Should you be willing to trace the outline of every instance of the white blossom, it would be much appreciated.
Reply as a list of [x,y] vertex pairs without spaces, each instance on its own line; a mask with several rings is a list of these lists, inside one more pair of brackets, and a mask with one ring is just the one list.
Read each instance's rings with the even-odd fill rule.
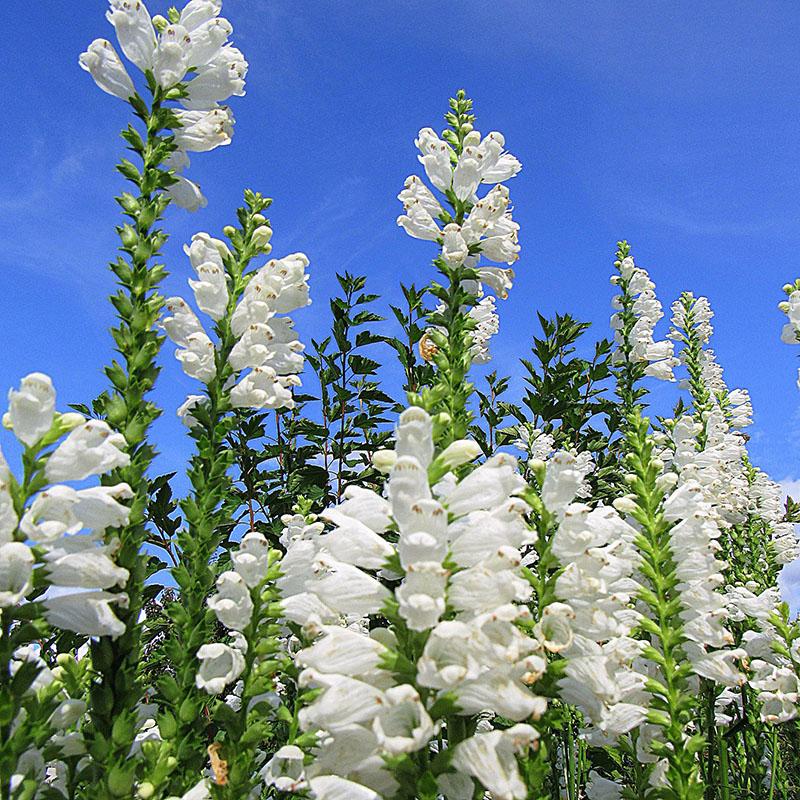
[[86,52],[82,53],[79,58],[79,65],[91,75],[98,87],[107,93],[126,101],[135,94],[135,89],[132,81],[112,44],[106,39],[95,39],[88,47]]
[[7,418],[14,433],[19,441],[30,447],[36,444],[51,428],[55,413],[55,392],[50,377],[41,373],[31,373],[22,379],[18,390],[11,389],[8,394],[9,406]]
[[124,450],[126,442],[122,434],[112,432],[108,424],[101,420],[89,420],[69,433],[49,458],[45,470],[47,478],[52,482],[82,480],[92,475],[99,475],[130,464],[130,457]]
[[201,646],[197,652],[197,657],[200,663],[195,682],[198,689],[204,690],[210,694],[215,695],[221,694],[227,686],[234,682],[243,672],[245,665],[244,655],[237,649],[221,643],[212,643]]

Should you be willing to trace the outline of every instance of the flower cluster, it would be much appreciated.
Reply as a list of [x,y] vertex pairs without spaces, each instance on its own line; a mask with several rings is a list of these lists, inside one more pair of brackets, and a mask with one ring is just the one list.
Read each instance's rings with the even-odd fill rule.
[[[178,296],[165,301],[168,313],[163,322],[164,329],[178,348],[176,356],[186,374],[208,385],[224,367],[226,376],[225,387],[229,392],[231,406],[242,408],[291,408],[293,404],[291,388],[300,384],[298,376],[304,365],[303,347],[287,314],[310,303],[306,272],[308,260],[304,254],[296,253],[281,259],[271,259],[262,267],[239,281],[230,268],[232,255],[225,243],[204,233],[197,233],[185,248],[198,279],[189,281],[197,306],[215,322],[221,337],[233,336],[235,343],[222,357],[227,363],[220,364],[220,352],[187,302]],[[190,395],[178,413],[190,427],[195,422],[191,411],[204,399],[202,395]],[[270,227],[263,225],[254,234],[264,252],[269,252]],[[236,383],[234,375],[249,369]]]
[[23,603],[34,588],[34,582],[48,586],[42,601],[45,619],[55,627],[85,635],[118,637],[126,629],[113,612],[113,606],[127,604],[126,593],[107,591],[125,586],[129,571],[116,565],[113,558],[118,542],[103,535],[108,530],[126,525],[130,511],[122,502],[132,497],[131,488],[125,483],[76,489],[64,482],[79,482],[127,465],[130,460],[124,450],[125,440],[101,420],[86,420],[77,413],[58,414],[55,409],[56,396],[49,376],[34,372],[22,379],[19,389],[9,391],[9,407],[3,421],[13,432],[34,464],[33,474],[18,482],[0,452],[0,608],[13,608]]
[[559,523],[552,542],[552,552],[564,566],[555,584],[556,595],[567,604],[573,636],[561,653],[568,661],[564,676],[559,682],[562,698],[579,708],[591,724],[586,733],[588,742],[599,745],[609,744],[643,722],[647,713],[645,695],[642,691],[644,679],[631,669],[632,662],[641,652],[643,643],[632,638],[641,615],[630,607],[640,585],[632,578],[640,559],[634,543],[637,531],[612,507],[600,505],[593,508],[586,504],[573,502],[586,476],[586,465],[569,452],[559,451],[548,460],[540,494],[545,508]]
[[[454,472],[480,452],[471,441],[457,441],[437,455],[432,437],[434,421],[423,409],[412,407],[400,415],[395,451],[381,460],[391,467],[386,498],[357,486],[347,491],[344,502],[321,515],[334,527],[326,533],[323,524],[290,519],[280,581],[285,614],[313,642],[296,654],[301,685],[321,690],[316,700],[300,712],[301,728],[319,732],[314,764],[305,772],[311,783],[326,773],[361,784],[390,797],[398,785],[385,760],[421,751],[432,753],[437,732],[443,731],[448,743],[448,761],[441,760],[440,790],[452,798],[461,797],[473,776],[498,798],[524,798],[526,790],[515,765],[514,754],[534,744],[538,734],[527,723],[462,739],[458,717],[489,712],[517,722],[541,717],[548,703],[529,689],[547,670],[546,654],[564,646],[556,624],[533,628],[527,603],[532,589],[521,575],[521,550],[536,539],[524,518],[530,507],[517,495],[526,487],[510,456],[496,455],[458,481]],[[381,612],[389,627],[371,626],[368,620]]]
[[611,283],[620,287],[621,294],[614,297],[612,305],[617,311],[611,316],[611,326],[615,333],[615,341],[618,346],[614,354],[614,360],[618,363],[645,363],[645,374],[663,380],[674,380],[672,369],[679,363],[673,354],[673,343],[666,340],[655,342],[653,336],[656,324],[663,316],[662,306],[655,293],[653,283],[645,270],[635,265],[633,258],[628,255],[617,262],[618,273],[612,276]]
[[[175,173],[175,182],[166,190],[177,204],[192,211],[207,204],[197,185],[179,174],[189,165],[188,152],[206,152],[231,141],[234,120],[230,108],[218,105],[232,96],[244,96],[244,81],[248,66],[241,52],[227,42],[233,30],[231,24],[220,16],[222,0],[190,0],[181,12],[171,11],[169,20],[159,16],[151,18],[143,0],[109,0],[108,21],[113,25],[122,52],[148,79],[164,98],[177,100],[183,108],[173,109],[174,150],[164,164]],[[139,96],[133,82],[113,45],[107,39],[95,39],[80,57],[80,66],[88,72],[103,91],[127,101]]]

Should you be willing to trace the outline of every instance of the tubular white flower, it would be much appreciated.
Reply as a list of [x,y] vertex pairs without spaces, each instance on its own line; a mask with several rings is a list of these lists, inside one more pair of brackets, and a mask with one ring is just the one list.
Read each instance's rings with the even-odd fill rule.
[[322,673],[338,673],[343,675],[356,676],[374,671],[378,668],[382,658],[387,652],[387,648],[373,639],[347,629],[334,626],[322,625],[313,627],[313,632],[322,635],[313,645],[298,652],[295,657],[298,664],[304,667],[308,667]]
[[242,631],[250,624],[253,611],[253,603],[246,583],[241,575],[233,571],[226,571],[221,574],[216,582],[217,594],[208,599],[207,603],[222,624],[231,630]]
[[189,279],[188,283],[193,292],[198,308],[216,321],[222,319],[226,312],[228,301],[228,291],[227,280],[224,270],[214,264],[201,264],[197,269],[198,280]]
[[170,297],[165,302],[165,308],[170,316],[166,316],[162,321],[162,326],[172,341],[180,347],[187,347],[189,338],[192,334],[203,333],[203,328],[196,314],[181,297]]
[[51,584],[64,587],[75,587],[87,589],[109,589],[116,586],[125,587],[129,577],[128,570],[117,566],[102,548],[92,547],[75,552],[70,552],[69,547],[72,542],[68,540],[62,543],[67,547],[60,547],[58,541],[51,544],[45,558],[45,571]]
[[135,94],[135,89],[132,81],[113,46],[107,39],[95,39],[79,57],[79,63],[82,69],[90,74],[99,88],[107,93],[127,101]]
[[279,792],[297,792],[307,787],[304,766],[304,754],[301,749],[293,745],[285,745],[276,752],[259,773],[266,786],[274,786]]
[[458,744],[455,748],[452,763],[454,768],[475,778],[490,791],[496,800],[524,800],[527,796],[527,789],[520,776],[515,755],[525,752],[537,742],[539,735],[530,725],[518,724],[507,730],[478,734]]
[[779,307],[788,316],[788,322],[784,325],[781,335],[781,341],[788,344],[800,344],[800,290],[795,289],[788,296],[787,300],[781,303]]
[[313,778],[308,782],[315,800],[381,800],[380,796],[374,791],[362,785],[334,775],[326,775]]
[[439,562],[427,562],[421,561],[408,566],[405,580],[396,593],[399,604],[399,613],[405,620],[410,630],[423,631],[434,627],[445,610],[445,590],[449,573]]
[[110,8],[106,13],[106,18],[114,27],[122,50],[127,58],[143,71],[153,68],[157,43],[155,32],[149,13],[144,3],[139,0],[110,0]]
[[404,188],[397,196],[399,200],[403,203],[405,209],[417,204],[425,209],[432,218],[436,218],[443,213],[442,207],[431,191],[428,189],[420,178],[416,176],[410,176],[405,180]]
[[216,376],[215,351],[214,344],[204,332],[191,333],[187,338],[186,347],[182,349],[178,349],[175,354],[176,359],[180,362],[183,370],[188,376],[207,383]]
[[231,405],[235,407],[252,408],[256,409],[263,408],[294,408],[294,401],[290,392],[287,387],[299,383],[296,378],[294,382],[288,377],[279,377],[274,369],[265,366],[255,368],[241,379],[231,390],[230,395]]
[[179,100],[186,109],[200,109],[209,108],[234,96],[244,96],[245,77],[248,69],[248,64],[240,50],[233,46],[225,45],[208,62],[197,69],[195,77],[188,84],[188,96]]
[[196,653],[200,664],[195,680],[197,688],[205,691],[213,695],[221,694],[225,688],[236,680],[244,670],[245,660],[241,652],[237,649],[221,643],[214,643],[201,646]]
[[111,608],[111,604],[118,604],[123,607],[127,606],[128,598],[123,592],[114,594],[103,591],[89,591],[70,594],[60,594],[43,601],[45,617],[50,624],[63,629],[88,636],[108,636],[114,639],[125,633],[125,626],[114,614]]
[[55,391],[49,376],[34,372],[21,379],[19,390],[10,389],[8,395],[9,406],[8,419],[12,430],[19,441],[30,447],[37,443],[51,428],[55,413]]
[[192,152],[207,152],[220,146],[229,145],[232,137],[234,120],[231,110],[227,107],[217,107],[205,110],[176,110],[175,114],[180,124],[174,135],[176,143],[181,150]]
[[420,695],[413,686],[405,684],[388,689],[385,694],[385,702],[372,724],[378,743],[388,754],[395,755],[417,751],[426,746],[437,729],[420,700]]
[[235,570],[242,578],[249,588],[255,588],[265,578],[269,563],[270,548],[266,538],[261,534],[255,531],[250,531],[242,538],[239,548],[231,553],[231,559]]
[[0,608],[11,607],[19,603],[27,594],[32,587],[32,580],[33,567],[35,559],[31,550],[25,544],[18,542],[8,542],[0,545]]
[[126,442],[122,434],[112,432],[108,424],[100,420],[89,420],[69,433],[49,458],[45,470],[47,478],[52,482],[82,480],[92,475],[99,475],[121,467],[127,466],[130,462],[130,457],[122,448],[126,447]]
[[176,182],[168,187],[166,192],[178,206],[190,212],[194,212],[207,206],[207,199],[202,193],[198,184],[180,175],[175,175]]

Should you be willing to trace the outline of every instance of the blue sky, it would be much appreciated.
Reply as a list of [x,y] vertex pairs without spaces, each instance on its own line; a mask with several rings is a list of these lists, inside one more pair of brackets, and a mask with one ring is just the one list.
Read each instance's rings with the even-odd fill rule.
[[[756,411],[751,443],[752,458],[778,481],[800,481],[800,396],[794,384],[798,352],[779,342],[781,285],[800,273],[800,59],[800,7],[784,3],[572,2],[403,0],[394,3],[347,0],[226,0],[224,11],[250,64],[247,96],[233,101],[237,130],[231,146],[194,158],[190,176],[201,183],[210,205],[195,215],[172,209],[165,225],[173,237],[166,249],[169,293],[184,292],[189,267],[179,248],[196,230],[218,231],[231,217],[245,186],[273,196],[274,255],[303,250],[310,256],[314,306],[296,316],[302,336],[320,335],[337,269],[366,273],[374,290],[397,302],[399,280],[427,282],[432,246],[409,239],[394,223],[400,207],[395,197],[407,175],[417,170],[413,138],[421,126],[440,127],[448,96],[462,85],[474,99],[479,130],[500,130],[525,169],[510,185],[522,246],[514,290],[503,306],[493,366],[511,373],[536,329],[535,312],[567,311],[594,323],[597,336],[607,334],[612,254],[617,238],[629,238],[638,262],[649,270],[665,307],[684,289],[708,296],[716,312],[714,344],[730,385],[750,388]],[[46,13],[18,0],[3,5],[11,27],[3,75],[6,122],[0,135],[0,222],[2,226],[0,316],[0,388],[34,369],[52,374],[63,404],[89,399],[105,386],[100,367],[109,359],[111,310],[105,299],[114,282],[105,265],[116,248],[114,195],[123,185],[113,168],[124,147],[117,135],[128,119],[126,105],[100,92],[77,64],[78,53],[95,37],[113,38],[102,0],[47,4]],[[166,350],[159,400],[168,411],[157,425],[163,470],[179,468],[190,447],[172,411],[194,387]],[[150,11],[164,13],[169,3],[151,0]]]

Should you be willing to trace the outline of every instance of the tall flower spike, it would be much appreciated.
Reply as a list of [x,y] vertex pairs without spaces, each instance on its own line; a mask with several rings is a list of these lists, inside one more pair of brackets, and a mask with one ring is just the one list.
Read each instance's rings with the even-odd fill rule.
[[[521,549],[536,539],[524,518],[531,507],[517,495],[526,488],[513,459],[499,453],[458,480],[452,472],[477,454],[474,443],[458,442],[437,453],[432,440],[433,421],[426,411],[414,406],[401,414],[397,428],[395,457],[387,487],[388,499],[356,487],[346,490],[344,502],[321,515],[334,526],[326,532],[322,524],[292,524],[286,531],[287,548],[278,582],[287,619],[302,626],[310,644],[296,654],[301,686],[323,690],[299,715],[300,728],[316,735],[315,761],[305,771],[310,780],[329,773],[361,784],[385,796],[393,796],[399,785],[386,760],[403,753],[430,753],[438,730],[455,756],[458,772],[442,776],[441,791],[475,777],[499,797],[522,798],[525,785],[512,755],[536,742],[537,733],[527,725],[469,738],[462,719],[490,710],[514,721],[540,718],[548,703],[530,689],[547,669],[546,649],[562,647],[570,635],[556,619],[565,605],[551,607],[552,623],[533,631],[528,608],[531,586],[522,576]],[[389,625],[368,630],[365,617],[383,615]],[[468,766],[473,753],[485,753],[486,769]],[[423,779],[425,758],[414,762],[417,778]],[[505,778],[498,778],[491,767],[499,757]],[[414,662],[408,662],[408,652],[418,653]]]
[[[207,203],[198,186],[180,174],[190,163],[186,151],[204,152],[229,143],[233,132],[233,117],[229,109],[218,105],[230,97],[243,95],[247,63],[239,50],[227,43],[233,29],[229,21],[219,16],[221,2],[190,0],[181,12],[171,11],[169,20],[159,17],[151,18],[143,0],[109,0],[108,20],[114,28],[121,50],[128,60],[144,73],[148,88],[159,106],[166,100],[177,100],[186,110],[174,108],[163,116],[161,127],[171,130],[174,135],[173,152],[164,154],[164,166],[173,171],[173,182],[164,188],[172,200],[185,209],[193,212]],[[134,83],[112,44],[104,39],[95,39],[79,59],[80,67],[88,72],[102,90],[131,103],[139,115],[145,109]]]
[[[430,397],[439,408],[434,409],[427,400],[411,398],[433,410],[447,411],[452,421],[451,441],[463,438],[468,429],[470,416],[466,406],[473,387],[465,379],[471,362],[484,363],[489,360],[488,339],[498,330],[498,320],[489,297],[479,304],[486,284],[502,298],[506,297],[515,273],[510,269],[481,265],[481,255],[491,261],[512,265],[519,257],[518,224],[513,220],[509,207],[509,192],[502,182],[514,177],[521,168],[519,160],[504,151],[505,139],[495,131],[484,137],[475,129],[471,101],[461,89],[450,101],[451,112],[444,116],[449,126],[440,137],[432,128],[423,128],[414,142],[420,152],[418,157],[432,186],[441,194],[441,199],[416,174],[409,177],[398,197],[403,204],[404,212],[396,221],[413,237],[435,241],[441,249],[434,263],[445,280],[443,286],[435,282],[429,291],[440,301],[434,312],[429,315],[423,358],[433,362],[438,369]],[[481,184],[495,184],[482,198],[477,194]]]

